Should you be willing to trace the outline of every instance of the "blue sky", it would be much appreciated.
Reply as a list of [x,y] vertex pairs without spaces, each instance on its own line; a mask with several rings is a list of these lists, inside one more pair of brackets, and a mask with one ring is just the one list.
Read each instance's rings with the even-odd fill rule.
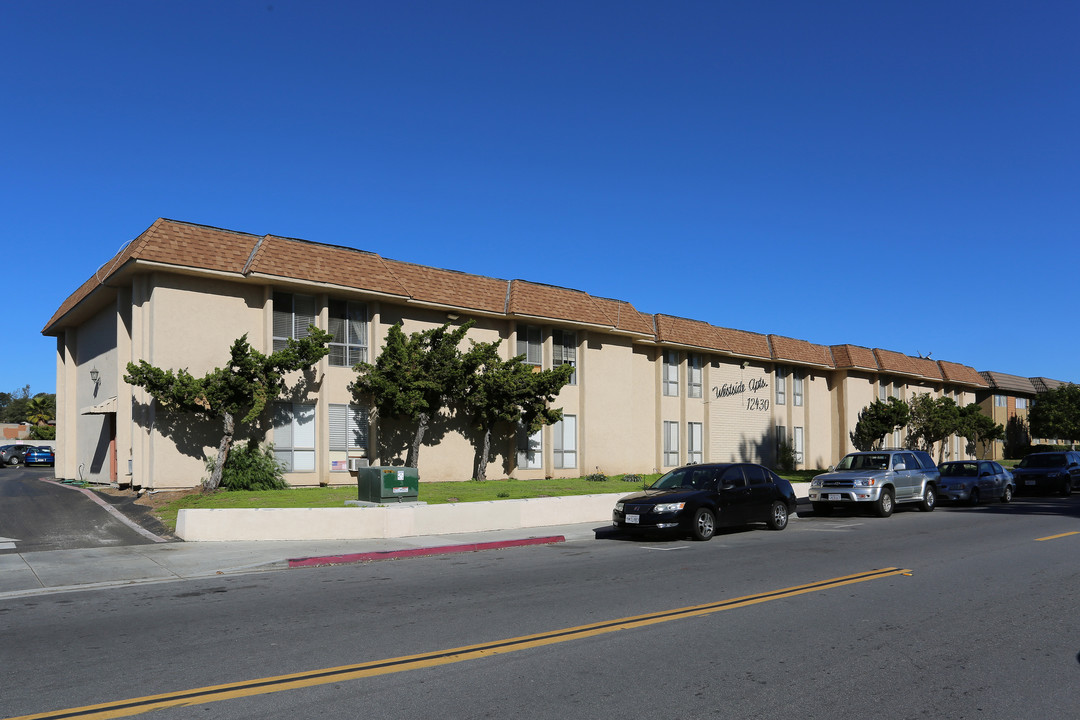
[[159,217],[361,248],[394,259],[504,278],[543,282],[628,301],[639,309],[822,343],[881,347],[1013,374],[1080,381],[1080,333],[1076,332],[1080,162],[1080,2],[767,2],[586,2],[433,2],[155,1],[51,2],[1,2],[0,223],[6,260],[0,390],[55,391],[55,341],[39,333],[61,302],[117,251]]

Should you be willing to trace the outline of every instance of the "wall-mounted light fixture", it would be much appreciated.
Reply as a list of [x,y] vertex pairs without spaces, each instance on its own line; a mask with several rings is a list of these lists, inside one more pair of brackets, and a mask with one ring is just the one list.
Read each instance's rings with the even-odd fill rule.
[[458,314],[454,313],[447,313],[447,318],[452,321],[454,321],[458,320],[460,316]]
[[746,369],[748,366],[749,362],[745,360],[743,361],[742,361],[740,365],[742,369]]
[[91,379],[95,386],[99,384],[100,378],[100,373],[95,365],[90,371],[90,375]]

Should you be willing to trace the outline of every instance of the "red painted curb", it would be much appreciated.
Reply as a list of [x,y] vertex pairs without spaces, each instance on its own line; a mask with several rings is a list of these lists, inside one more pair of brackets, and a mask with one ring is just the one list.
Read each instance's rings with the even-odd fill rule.
[[428,556],[525,546],[565,542],[565,537],[560,535],[525,539],[418,548],[402,550],[381,551],[294,559],[288,559],[289,568],[334,565],[403,558]]

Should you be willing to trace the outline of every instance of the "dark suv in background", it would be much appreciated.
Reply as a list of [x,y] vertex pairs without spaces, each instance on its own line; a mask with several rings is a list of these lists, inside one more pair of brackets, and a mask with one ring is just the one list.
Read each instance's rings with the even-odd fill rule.
[[1017,493],[1058,493],[1064,496],[1069,496],[1074,488],[1080,488],[1080,452],[1071,451],[1033,453],[1025,457],[1013,469]]

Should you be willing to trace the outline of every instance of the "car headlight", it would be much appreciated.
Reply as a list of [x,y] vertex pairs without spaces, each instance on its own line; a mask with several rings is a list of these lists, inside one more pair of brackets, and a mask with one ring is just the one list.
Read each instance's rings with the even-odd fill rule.
[[623,512],[624,510],[624,503],[620,502],[617,502],[615,506],[615,510],[618,512]]
[[857,487],[867,487],[874,486],[876,482],[874,478],[856,478],[853,484]]
[[815,477],[811,482],[810,487],[814,488],[818,488],[822,487],[823,482],[819,477]]
[[654,506],[654,512],[659,513],[670,513],[682,510],[685,506],[685,502],[680,502],[676,503],[668,503],[658,504]]

